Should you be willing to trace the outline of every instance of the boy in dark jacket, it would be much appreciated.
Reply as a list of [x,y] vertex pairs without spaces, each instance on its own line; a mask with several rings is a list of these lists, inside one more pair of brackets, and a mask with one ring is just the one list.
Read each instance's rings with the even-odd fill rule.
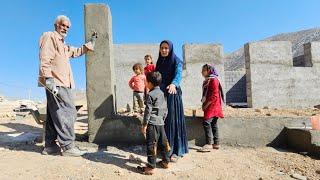
[[156,166],[157,150],[158,149],[162,156],[162,161],[159,162],[160,167],[167,169],[168,167],[170,146],[167,139],[165,132],[164,125],[164,121],[166,117],[167,113],[167,107],[164,95],[159,86],[162,80],[160,72],[152,72],[147,74],[146,81],[146,85],[148,89],[150,89],[149,93],[146,99],[146,105],[143,122],[141,130],[146,137],[148,164],[146,167],[137,167],[143,174],[149,175],[153,175],[153,170]]

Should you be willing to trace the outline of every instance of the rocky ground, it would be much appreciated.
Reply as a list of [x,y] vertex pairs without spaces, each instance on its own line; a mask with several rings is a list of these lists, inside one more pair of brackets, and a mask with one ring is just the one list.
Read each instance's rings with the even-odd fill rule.
[[312,179],[320,179],[319,170],[320,161],[294,153],[268,148],[254,148],[224,147],[220,150],[207,153],[197,153],[193,146],[188,154],[176,163],[171,164],[169,169],[156,169],[155,173],[152,177],[139,174],[136,169],[140,162],[130,160],[129,155],[139,157],[145,162],[146,158],[142,147],[110,147],[98,149],[85,144],[80,144],[80,146],[85,147],[90,151],[86,156],[80,157],[45,156],[40,154],[41,147],[37,144],[31,144],[9,147],[2,147],[0,151],[0,167],[2,171],[0,179],[291,179],[291,176],[303,176]]
[[[190,153],[181,159],[176,163],[171,163],[169,170],[157,169],[152,177],[139,174],[135,168],[139,165],[143,165],[146,161],[145,150],[144,146],[110,147],[100,147],[96,145],[81,141],[86,140],[87,125],[86,120],[86,110],[82,109],[79,113],[79,117],[75,127],[77,134],[77,145],[80,147],[89,151],[87,155],[80,157],[45,156],[40,154],[42,147],[41,139],[42,135],[42,126],[35,123],[34,119],[29,115],[24,118],[16,119],[4,118],[0,120],[0,164],[1,174],[0,179],[148,179],[239,179],[292,179],[292,177],[314,179],[320,179],[320,161],[314,158],[286,150],[268,147],[256,148],[251,148],[222,146],[221,150],[217,150],[207,153],[200,153],[196,150],[200,147],[190,145]],[[318,109],[313,109],[297,111],[293,110],[263,109],[234,109],[230,107],[225,107],[226,116],[239,115],[247,116],[252,115],[269,116],[266,114],[276,115],[309,116],[313,114],[319,114]],[[187,110],[186,115],[192,115],[192,110]],[[200,109],[195,113],[200,116]]]

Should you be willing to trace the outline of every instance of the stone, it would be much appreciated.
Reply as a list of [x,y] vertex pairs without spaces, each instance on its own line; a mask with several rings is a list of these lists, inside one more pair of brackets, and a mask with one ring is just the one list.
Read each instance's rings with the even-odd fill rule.
[[255,109],[255,112],[257,112],[261,113],[263,111],[260,109]]
[[277,172],[277,175],[285,175],[285,173],[281,171]]
[[291,177],[299,180],[307,180],[307,177],[305,176],[300,175],[300,174],[295,173],[291,175]]
[[119,170],[117,170],[113,172],[119,176],[122,175],[123,172],[122,171],[118,169]]

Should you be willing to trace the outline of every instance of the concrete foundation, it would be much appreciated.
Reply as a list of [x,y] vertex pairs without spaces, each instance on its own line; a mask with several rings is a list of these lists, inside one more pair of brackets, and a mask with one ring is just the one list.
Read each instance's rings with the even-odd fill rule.
[[[218,122],[220,133],[221,144],[232,145],[239,145],[243,146],[256,147],[269,145],[276,146],[282,145],[286,143],[286,135],[284,131],[284,128],[289,126],[302,127],[303,123],[309,124],[309,118],[270,117],[252,118],[233,118],[229,118],[219,119]],[[101,131],[98,131],[95,143],[108,145],[117,144],[143,144],[145,141],[143,136],[140,132],[141,122],[138,118],[117,116],[112,120],[102,122]],[[186,117],[187,133],[189,143],[199,145],[205,145],[205,140],[204,131],[202,125],[202,118]]]

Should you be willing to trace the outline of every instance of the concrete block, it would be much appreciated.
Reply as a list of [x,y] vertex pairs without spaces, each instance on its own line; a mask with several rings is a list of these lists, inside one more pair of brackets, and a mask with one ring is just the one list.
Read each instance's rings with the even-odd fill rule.
[[224,57],[223,50],[223,46],[222,46],[218,44],[187,44],[183,45],[184,56],[182,57],[184,58],[186,63],[206,63],[223,64],[223,55]]
[[251,65],[252,64],[258,64],[279,65],[283,65],[292,67],[293,66],[293,62],[292,47],[291,42],[287,41],[258,41],[260,42],[246,43],[244,49],[245,47],[245,56],[249,55],[250,53],[250,57],[246,57],[246,61],[249,61]]

